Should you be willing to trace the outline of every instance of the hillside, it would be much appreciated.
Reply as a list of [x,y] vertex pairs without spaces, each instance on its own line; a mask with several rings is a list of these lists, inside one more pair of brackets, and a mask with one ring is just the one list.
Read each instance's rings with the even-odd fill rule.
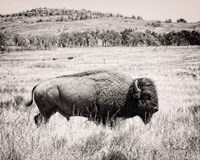
[[29,35],[35,34],[33,35],[39,34],[37,35],[45,34],[58,35],[64,32],[79,32],[100,30],[113,30],[117,32],[123,31],[125,29],[131,29],[135,31],[139,31],[144,32],[147,30],[153,31],[157,33],[164,33],[173,31],[177,32],[182,30],[186,30],[191,31],[195,29],[196,31],[200,31],[200,23],[167,23],[159,21],[148,21],[142,20],[142,17],[138,17],[134,16],[130,17],[126,17],[118,14],[114,15],[110,13],[105,14],[105,13],[86,11],[88,10],[75,10],[57,9],[53,9],[41,8],[39,9],[34,9],[30,11],[7,15],[1,15],[0,21],[1,25],[0,27],[0,31],[7,31],[24,35]]
[[20,22],[19,21],[13,22],[2,22],[1,29],[1,30],[6,31],[27,35],[30,34],[39,34],[37,35],[46,34],[51,34],[58,35],[63,32],[82,32],[86,31],[105,30],[109,30],[122,31],[125,29],[132,29],[136,31],[140,31],[145,32],[146,30],[150,30],[159,33],[164,33],[172,31],[176,31],[187,30],[191,31],[195,28],[197,29],[195,30],[200,30],[200,24],[183,24],[169,23],[165,23],[161,22],[161,23],[156,22],[160,25],[157,27],[152,26],[153,21],[147,21],[131,19],[127,19],[116,17],[110,17],[108,18],[93,19],[87,20],[82,20],[66,22],[40,22],[36,23]]
[[22,50],[43,50],[61,47],[111,47],[122,46],[126,47],[145,46],[160,46],[162,45],[167,46],[171,45],[175,46],[186,45],[200,45],[200,22],[194,23],[187,23],[185,20],[178,23],[172,22],[169,18],[167,21],[163,22],[156,20],[143,20],[142,17],[138,16],[127,17],[119,14],[115,15],[111,13],[92,12],[87,10],[77,10],[55,9],[40,8],[28,11],[7,15],[0,15],[0,52]]

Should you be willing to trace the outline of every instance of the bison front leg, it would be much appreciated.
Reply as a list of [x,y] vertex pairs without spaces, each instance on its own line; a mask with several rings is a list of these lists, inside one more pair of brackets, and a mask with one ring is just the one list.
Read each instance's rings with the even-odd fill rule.
[[47,119],[40,113],[34,117],[34,120],[37,127],[39,127],[42,123],[45,124],[47,123]]

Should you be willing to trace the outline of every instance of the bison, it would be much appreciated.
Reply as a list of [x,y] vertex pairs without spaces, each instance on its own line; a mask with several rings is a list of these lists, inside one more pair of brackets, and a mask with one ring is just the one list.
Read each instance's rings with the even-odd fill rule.
[[113,122],[117,117],[126,118],[130,118],[135,116],[139,116],[143,121],[146,125],[149,122],[153,114],[158,111],[158,100],[156,88],[152,80],[148,78],[144,78],[132,79],[132,77],[123,73],[119,72],[104,70],[92,70],[71,75],[66,75],[50,79],[40,83],[32,89],[32,93],[31,100],[26,103],[26,106],[30,106],[33,102],[33,97],[39,109],[40,113],[34,117],[35,122],[38,127],[42,123],[40,122],[46,123],[49,119],[54,113],[58,112],[69,120],[70,116],[82,116],[99,123],[103,123],[104,125],[108,122]]

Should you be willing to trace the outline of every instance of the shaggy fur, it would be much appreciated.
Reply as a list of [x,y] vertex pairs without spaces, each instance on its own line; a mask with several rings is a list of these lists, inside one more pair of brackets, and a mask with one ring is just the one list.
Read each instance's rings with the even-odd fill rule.
[[106,121],[112,121],[117,117],[121,117],[128,118],[133,117],[137,115],[141,117],[144,123],[148,123],[151,117],[158,109],[158,103],[156,90],[155,86],[151,80],[146,78],[142,79],[134,80],[128,75],[118,72],[114,72],[103,70],[93,70],[72,75],[68,75],[62,76],[48,80],[39,84],[33,88],[32,93],[32,99],[28,102],[27,102],[26,106],[30,106],[33,101],[33,96],[41,114],[36,115],[34,119],[36,124],[39,125],[41,121],[47,122],[50,117],[57,111],[68,119],[72,116],[81,116],[89,118],[89,120],[92,120],[106,124]]

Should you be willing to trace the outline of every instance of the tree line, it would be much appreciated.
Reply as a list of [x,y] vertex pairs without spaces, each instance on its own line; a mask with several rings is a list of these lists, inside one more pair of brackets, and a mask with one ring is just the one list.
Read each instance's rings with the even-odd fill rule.
[[106,13],[98,12],[82,9],[83,10],[65,9],[66,8],[60,9],[52,9],[48,8],[44,7],[46,8],[37,8],[21,12],[12,14],[0,15],[0,18],[3,18],[5,22],[6,21],[11,21],[15,19],[21,19],[26,18],[37,17],[36,23],[37,22],[43,22],[62,21],[72,21],[81,20],[94,19],[112,17],[122,17],[126,18],[142,20],[142,17],[140,16],[136,16],[134,15],[130,17],[124,16],[121,14]]
[[[71,21],[81,20],[94,19],[112,17],[119,17],[127,19],[135,19],[142,20],[144,19],[140,16],[134,16],[136,15],[128,16],[124,16],[121,14],[105,13],[92,11],[84,9],[80,10],[70,9],[64,9],[66,8],[60,9],[56,9],[44,7],[45,8],[37,8],[16,13],[10,14],[0,14],[0,19],[1,17],[3,21],[12,21],[18,19],[16,20],[27,18],[37,17],[36,22],[55,22],[55,21],[59,22],[66,21],[66,22]],[[186,19],[180,18],[176,20],[176,23],[187,23]],[[166,18],[165,23],[172,23],[172,21],[171,19],[167,19]],[[33,22],[34,20],[35,19],[31,19],[30,22]],[[29,23],[29,21],[24,21],[27,23]],[[158,23],[156,24],[152,24],[154,25],[158,25]]]
[[158,34],[154,32],[149,31],[151,32],[149,33],[159,41],[160,45],[165,46],[172,46],[170,45],[176,46],[193,45],[200,45],[200,33],[194,30],[192,31],[189,31],[183,30],[178,32],[172,31],[168,33]]
[[113,30],[100,31],[98,30],[94,31],[80,32],[62,33],[58,36],[54,35],[32,35],[24,36],[19,34],[15,34],[4,32],[0,32],[0,47],[1,51],[5,50],[11,46],[15,46],[24,50],[44,50],[51,49],[57,47],[115,47],[119,46],[124,47],[151,46],[167,46],[174,45],[172,46],[189,45],[200,45],[200,33],[196,31],[189,31],[183,30],[179,32],[174,32],[174,31],[167,33],[159,34],[146,29],[145,33],[132,30],[133,29],[126,29],[120,32],[117,32]]

